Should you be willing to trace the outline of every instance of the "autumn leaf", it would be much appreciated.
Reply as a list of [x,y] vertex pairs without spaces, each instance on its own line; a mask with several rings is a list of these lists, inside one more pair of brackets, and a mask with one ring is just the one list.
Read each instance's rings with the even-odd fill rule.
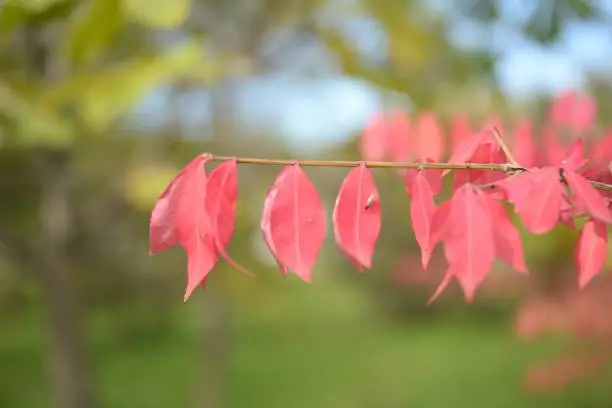
[[287,267],[306,282],[311,282],[311,272],[325,237],[326,232],[324,208],[315,187],[297,163],[289,166],[285,172],[279,175],[275,184],[274,198],[270,200],[267,219],[261,220],[267,225],[262,230],[269,239],[269,246],[273,247],[275,255],[280,265]]
[[455,151],[463,141],[469,137],[471,133],[471,127],[470,122],[466,115],[462,114],[456,114],[451,117],[450,124],[450,136],[452,147],[452,151]]
[[[411,186],[414,180],[418,174],[422,174],[427,181],[434,196],[442,192],[443,184],[442,177],[442,170],[438,169],[409,169],[405,171],[404,180],[404,186],[409,195],[411,194]],[[435,161],[429,158],[424,158],[419,161],[414,163],[421,163],[425,164],[434,162]]]
[[567,168],[566,168],[563,175],[572,191],[572,196],[576,203],[594,218],[600,221],[608,224],[612,223],[612,215],[604,196],[583,177],[577,173]]
[[210,220],[210,234],[214,239],[215,249],[233,266],[243,273],[254,276],[244,268],[233,261],[227,253],[226,249],[234,233],[235,225],[237,190],[237,163],[235,159],[231,159],[224,162],[215,168],[209,175],[206,190],[206,194],[204,204],[206,212]]
[[601,137],[596,141],[595,141],[590,150],[590,154],[589,161],[594,164],[600,166],[608,165],[612,160],[612,129],[607,129]]
[[370,161],[379,161],[384,159],[387,154],[387,135],[386,118],[384,114],[379,113],[372,117],[365,128],[360,141],[361,154],[364,159]]
[[549,113],[549,121],[553,126],[560,127],[566,127],[573,131],[576,135],[582,135],[589,131],[593,126],[597,109],[597,105],[594,99],[590,96],[572,91],[568,91],[558,95],[550,106]]
[[607,239],[608,239],[606,227],[604,223],[592,218],[590,218],[582,227],[578,240],[575,253],[575,261],[578,274],[579,287],[582,289],[598,274],[604,265],[607,253]]
[[451,207],[447,221],[448,225],[442,238],[444,242],[444,253],[449,265],[444,279],[430,299],[429,303],[433,302],[442,292],[450,282],[451,277],[455,277],[459,282],[462,288],[467,302],[472,302],[477,288],[481,285],[492,265],[495,255],[495,249],[493,227],[484,202],[483,193],[477,188],[468,183],[455,191],[451,200]]
[[519,272],[526,273],[527,269],[524,258],[524,252],[518,231],[507,216],[506,212],[501,203],[489,195],[485,194],[480,196],[484,200],[485,204],[489,211],[489,215],[493,226],[496,254],[502,261]]
[[563,160],[561,164],[564,167],[573,171],[575,171],[583,167],[587,163],[588,159],[584,157],[584,146],[582,138],[578,138],[573,142],[571,143],[566,152]]
[[373,253],[381,229],[381,216],[378,191],[373,178],[368,168],[363,163],[349,172],[342,184],[336,200],[333,212],[333,226],[336,243],[342,252],[353,263],[366,268],[371,268]]
[[193,291],[199,284],[204,282],[209,272],[213,269],[217,262],[217,254],[214,244],[214,237],[210,232],[211,223],[204,206],[208,181],[204,165],[208,160],[205,155],[200,155],[190,162],[170,183],[158,200],[152,212],[150,224],[150,253],[153,254],[180,244],[188,255],[188,281],[184,299],[188,299]]
[[565,158],[566,149],[564,143],[560,140],[555,132],[552,128],[548,127],[543,127],[541,131],[544,147],[543,152],[545,157],[543,161],[543,165],[554,166],[562,165],[561,164]]
[[279,190],[279,186],[283,184],[291,168],[292,167],[288,166],[283,168],[277,177],[274,183],[267,192],[262,216],[260,224],[260,227],[264,241],[274,258],[283,276],[287,277],[287,268],[279,258],[271,233],[271,213]]
[[514,182],[514,188],[519,187],[518,183],[522,182],[526,189],[528,189],[528,193],[518,193],[514,192],[515,210],[520,216],[524,224],[531,233],[538,234],[543,234],[548,232],[553,229],[559,219],[561,209],[562,191],[562,187],[559,177],[559,169],[555,167],[546,167],[542,169],[521,174]]
[[527,168],[535,167],[538,163],[537,151],[534,140],[533,127],[531,121],[524,119],[518,121],[515,126],[512,152],[516,160],[522,167]]
[[402,162],[409,161],[413,154],[412,150],[413,144],[413,137],[410,119],[408,115],[403,111],[398,109],[390,114],[389,123],[389,127],[387,139],[388,146],[387,147],[391,160],[398,162]]
[[[505,163],[507,159],[494,136],[492,131],[487,129],[470,136],[461,143],[454,152],[448,162],[454,164],[475,163]],[[466,183],[472,183],[485,175],[485,171],[479,170],[459,170],[455,172],[455,189]],[[492,182],[503,178],[503,174],[491,175],[492,178],[486,182]],[[449,172],[445,170],[444,174]]]
[[411,197],[410,211],[412,226],[417,242],[421,249],[421,260],[423,269],[427,269],[428,264],[432,253],[431,242],[431,224],[436,208],[431,187],[421,170],[407,188]]
[[439,123],[436,114],[430,111],[423,112],[417,117],[415,127],[415,157],[425,157],[437,161],[441,158],[444,153],[444,137],[443,130]]

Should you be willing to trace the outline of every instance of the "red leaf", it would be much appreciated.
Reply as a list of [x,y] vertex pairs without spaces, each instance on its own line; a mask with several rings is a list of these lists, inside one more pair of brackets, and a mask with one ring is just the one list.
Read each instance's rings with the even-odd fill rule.
[[573,193],[573,196],[579,206],[583,208],[594,218],[605,223],[612,223],[612,215],[605,199],[604,196],[583,177],[569,169],[564,170],[564,176]]
[[469,120],[465,115],[461,114],[457,114],[452,116],[450,125],[451,129],[450,131],[452,146],[452,151],[455,151],[464,140],[470,136],[471,132],[471,128]]
[[178,244],[182,246],[188,257],[188,281],[184,299],[187,300],[195,288],[204,281],[217,262],[217,255],[214,245],[214,238],[210,232],[210,221],[204,207],[207,185],[207,178],[204,166],[207,159],[203,154],[191,161],[172,181],[160,197],[153,210],[150,225],[150,253],[157,253]]
[[262,220],[270,223],[266,228],[262,228],[265,237],[267,234],[279,264],[290,269],[303,280],[307,282],[311,282],[311,272],[325,237],[326,230],[324,208],[315,187],[297,163],[289,166],[285,173],[279,175],[275,184],[276,189],[274,198],[270,200],[269,220]]
[[562,197],[560,211],[560,216],[559,221],[571,229],[575,229],[574,220],[574,209],[571,202],[566,190],[562,190]]
[[516,124],[514,136],[513,153],[518,163],[525,168],[531,168],[536,166],[538,162],[536,146],[535,145],[533,133],[533,127],[530,120],[521,120]]
[[433,193],[426,178],[421,170],[417,175],[410,187],[406,187],[410,192],[412,198],[410,210],[412,226],[417,242],[421,249],[421,258],[423,269],[426,269],[430,259],[432,251],[431,245],[431,224],[436,207],[433,198]]
[[205,161],[204,156],[200,155],[194,159],[178,173],[175,177],[168,185],[158,199],[152,211],[150,222],[150,248],[149,253],[152,255],[179,244],[179,238],[177,228],[177,219],[181,204],[181,196],[183,193],[185,182],[199,167],[203,168]]
[[291,166],[285,166],[279,173],[275,181],[266,194],[266,198],[264,204],[263,212],[260,224],[260,228],[262,232],[263,239],[274,258],[283,276],[287,277],[287,267],[279,258],[278,254],[271,232],[271,214],[278,192],[280,184],[281,186],[289,173]]
[[456,277],[462,288],[467,302],[472,302],[476,289],[483,281],[491,267],[495,256],[495,250],[493,228],[485,203],[484,193],[472,186],[467,184],[455,191],[451,201],[451,207],[448,219],[448,225],[443,236],[445,253],[449,266],[446,276],[430,300],[430,303],[435,300],[448,284],[452,276]]
[[363,164],[351,170],[343,182],[338,194],[333,212],[333,225],[336,243],[349,260],[367,268],[371,267],[374,250],[381,226],[381,217],[378,192],[372,176],[368,168]]
[[574,114],[572,120],[571,126],[574,132],[579,135],[582,135],[592,129],[595,120],[597,109],[597,104],[594,98],[586,95],[580,95],[579,102],[575,108]]
[[578,272],[579,284],[581,290],[597,275],[604,265],[607,253],[607,232],[605,224],[594,219],[590,218],[584,225],[580,233],[575,253],[575,261]]
[[555,126],[566,126],[578,135],[582,135],[590,130],[593,126],[597,109],[597,104],[594,98],[587,95],[578,93],[573,91],[569,91],[561,94],[556,98],[551,105],[549,113],[549,122]]
[[532,177],[530,172],[521,172],[523,173],[518,173],[496,182],[496,185],[503,191],[506,200],[515,205],[523,200],[527,196],[529,195],[533,185]]
[[411,160],[412,134],[410,120],[406,112],[399,109],[393,112],[392,112],[388,121],[389,125],[388,144],[388,150],[392,160],[396,162],[405,162]]
[[448,162],[454,164],[460,164],[470,162],[480,148],[481,146],[492,143],[496,143],[493,134],[490,130],[484,130],[468,137],[459,145],[452,155]]
[[577,138],[569,147],[561,164],[565,167],[574,171],[579,169],[585,165],[588,160],[584,155],[583,138]]
[[490,212],[490,216],[494,227],[493,229],[497,256],[507,264],[519,272],[523,273],[527,273],[527,267],[524,260],[524,253],[519,233],[508,217],[504,208],[499,202],[489,195],[483,194],[482,196]]
[[376,161],[384,160],[388,153],[389,141],[389,134],[388,119],[384,113],[379,113],[374,116],[371,119],[365,127],[361,140],[361,155],[365,160]]
[[541,130],[544,141],[544,149],[546,156],[544,161],[546,165],[556,166],[561,164],[565,157],[565,149],[564,145],[558,138],[555,132],[550,128],[546,127]]
[[515,205],[516,212],[519,213],[524,224],[533,234],[543,234],[552,230],[558,221],[560,213],[562,194],[562,187],[559,176],[559,169],[555,167],[544,167],[546,168],[525,173],[520,180],[528,180],[532,182],[530,190],[519,197]]
[[[455,151],[448,162],[454,164],[475,163],[491,163],[498,162],[505,163],[507,160],[500,148],[491,130],[485,130],[471,136],[463,141]],[[456,189],[465,183],[474,182],[483,176],[485,172],[481,170],[460,170],[455,172],[454,185]],[[491,179],[484,182],[491,182],[503,177],[503,174],[494,175],[490,174]],[[449,173],[446,170],[444,174]]]
[[444,141],[443,130],[439,123],[435,113],[428,111],[421,113],[417,119],[415,127],[415,137],[416,149],[415,153],[416,157],[425,157],[437,161],[441,158],[444,152]]
[[571,113],[574,101],[574,96],[573,92],[563,92],[556,96],[553,100],[549,108],[549,112],[548,117],[550,123],[554,126],[561,126],[567,123],[568,119],[572,115]]
[[232,260],[227,253],[226,249],[234,233],[235,227],[235,223],[237,191],[237,163],[235,159],[225,161],[214,169],[208,177],[208,181],[206,189],[206,195],[204,205],[210,221],[210,233],[214,239],[215,249],[233,266],[242,272],[253,276],[252,274]]
[[[608,166],[597,166],[595,167],[584,171],[580,174],[588,180],[600,182],[606,184],[612,185],[612,172]],[[612,199],[612,191],[600,190],[601,194],[608,199]]]
[[[427,180],[434,196],[438,194],[442,191],[442,170],[438,169],[428,169],[424,170],[416,169],[408,169],[405,173],[405,179],[404,183],[407,190],[408,194],[410,194],[410,188],[418,173],[422,172],[424,176]],[[423,159],[418,162],[421,163],[432,163],[435,162],[431,159]]]
[[602,166],[605,165],[606,167],[611,160],[612,162],[612,129],[607,129],[604,134],[594,144],[590,150],[590,158],[591,163]]
[[449,218],[451,209],[451,201],[444,201],[441,205],[437,207],[433,214],[431,223],[430,232],[430,242],[429,247],[432,252],[436,245],[442,240],[446,233],[446,229],[449,227],[447,222]]

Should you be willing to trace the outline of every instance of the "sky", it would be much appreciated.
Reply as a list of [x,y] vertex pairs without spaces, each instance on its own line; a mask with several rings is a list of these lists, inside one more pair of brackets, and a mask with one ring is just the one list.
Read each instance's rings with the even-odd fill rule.
[[[583,83],[586,73],[612,71],[612,26],[574,23],[568,26],[556,44],[545,48],[529,42],[511,27],[529,12],[528,0],[502,0],[504,20],[491,29],[460,19],[451,28],[448,34],[456,47],[467,50],[487,48],[498,52],[500,56],[495,71],[498,84],[508,97],[519,99],[539,94],[551,95],[570,88],[579,88]],[[247,86],[242,93],[239,102],[239,113],[249,125],[263,130],[267,129],[284,134],[294,148],[306,153],[338,143],[355,134],[380,107],[379,95],[367,83],[340,76],[296,80],[296,76],[289,73],[261,78]],[[351,20],[345,28],[361,50],[374,59],[384,57],[385,50],[381,45],[382,30],[372,21],[367,19]],[[208,101],[206,94],[199,93],[185,96],[181,103],[185,122],[201,122]],[[144,103],[139,112],[147,117],[147,124],[154,127],[168,103],[164,91],[156,93]],[[310,61],[324,65],[325,59],[318,47],[314,46],[295,56],[302,70],[308,71]],[[612,1],[603,0],[602,4],[612,15]],[[431,3],[443,9],[444,3],[451,0],[436,0]]]

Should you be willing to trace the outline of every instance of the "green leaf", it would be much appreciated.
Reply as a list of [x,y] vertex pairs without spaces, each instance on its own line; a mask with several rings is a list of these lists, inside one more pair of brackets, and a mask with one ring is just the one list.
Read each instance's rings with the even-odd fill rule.
[[81,5],[81,9],[78,10],[69,21],[66,49],[68,56],[76,65],[90,62],[100,56],[106,49],[109,44],[120,31],[124,25],[123,17],[120,11],[120,5],[119,0],[92,0]]
[[23,146],[64,146],[70,144],[73,139],[73,129],[70,123],[52,111],[39,104],[34,98],[23,95],[8,87],[1,87],[0,92],[0,113],[8,119],[11,131],[4,136],[2,142]]
[[130,110],[138,102],[150,92],[159,86],[180,77],[189,76],[204,65],[202,46],[196,42],[187,42],[166,53],[151,57],[136,58],[100,72],[95,72],[84,75],[72,77],[48,90],[44,98],[46,105],[53,109],[58,109],[66,104],[74,104],[85,121],[94,128],[100,130]]
[[174,28],[182,25],[188,16],[190,11],[190,0],[123,0],[123,8],[126,15],[131,19],[142,24],[158,28]]
[[24,9],[11,4],[5,6],[0,9],[0,34],[10,34],[13,29],[23,22],[26,18],[27,14]]
[[7,6],[16,6],[25,10],[36,13],[42,12],[54,6],[58,3],[62,3],[64,0],[10,0],[7,2]]

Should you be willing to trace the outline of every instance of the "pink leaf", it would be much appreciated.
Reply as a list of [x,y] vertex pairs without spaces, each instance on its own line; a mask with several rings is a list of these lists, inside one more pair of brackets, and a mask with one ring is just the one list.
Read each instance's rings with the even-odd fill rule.
[[588,159],[584,157],[584,151],[583,142],[582,138],[577,138],[569,147],[561,164],[566,168],[570,169],[573,171],[577,170],[584,166],[588,160]]
[[526,168],[531,168],[536,166],[538,162],[537,151],[534,140],[532,123],[528,120],[521,120],[516,124],[514,138],[513,153],[515,158],[520,165]]
[[607,234],[606,225],[603,223],[591,218],[584,225],[579,236],[575,254],[575,261],[578,272],[579,284],[581,290],[597,275],[604,265],[607,253]]
[[326,230],[324,208],[315,187],[297,163],[290,166],[282,178],[275,183],[277,189],[269,211],[269,234],[279,263],[286,266],[307,283],[311,281],[311,271],[314,266],[325,237]]
[[436,207],[433,198],[433,194],[427,180],[423,174],[423,172],[419,172],[410,187],[410,194],[412,198],[410,210],[412,225],[416,240],[421,249],[423,269],[427,269],[432,250],[430,246],[431,242],[431,224]]
[[200,155],[187,165],[171,182],[159,199],[152,212],[150,231],[151,253],[160,252],[179,243],[188,255],[188,281],[185,296],[185,301],[189,298],[194,289],[200,284],[205,282],[207,276],[217,263],[217,255],[214,244],[214,238],[211,232],[211,223],[204,207],[208,180],[203,166],[208,159],[204,155]]
[[442,156],[444,152],[444,139],[443,130],[439,123],[435,113],[428,111],[421,113],[418,117],[416,122],[415,129],[416,157],[425,157],[430,158],[435,161],[438,161]]
[[333,213],[333,224],[336,243],[349,260],[367,268],[371,267],[374,250],[381,226],[381,216],[378,191],[368,168],[363,164],[351,170],[343,182],[337,197]]
[[483,193],[471,185],[467,184],[455,191],[451,200],[452,204],[448,220],[449,225],[445,232],[444,241],[445,256],[449,264],[447,275],[431,301],[441,292],[440,288],[448,284],[448,276],[451,275],[457,278],[462,288],[467,302],[472,302],[476,289],[480,286],[490,269],[495,257],[495,249],[493,229],[490,217],[486,216],[488,211],[484,204]]
[[521,180],[528,180],[532,183],[528,194],[521,196],[518,202],[515,203],[515,208],[528,230],[535,234],[543,234],[551,231],[559,220],[562,196],[562,188],[559,176],[559,169],[555,167],[546,167],[540,170],[532,171],[521,177]]
[[227,253],[226,249],[234,233],[235,228],[235,224],[237,192],[237,163],[235,159],[231,159],[224,162],[215,168],[208,177],[208,181],[206,189],[206,195],[204,204],[206,212],[210,220],[210,233],[214,239],[215,249],[233,266],[242,272],[252,276],[252,274],[232,260]]
[[567,168],[564,172],[564,176],[573,193],[573,196],[579,206],[583,208],[594,218],[605,223],[612,223],[612,215],[605,199],[603,195],[584,178],[575,172]]
[[504,208],[497,200],[488,195],[482,195],[489,210],[493,227],[496,251],[497,255],[504,262],[519,272],[526,273],[527,269],[524,258],[524,253],[519,233],[508,217]]

